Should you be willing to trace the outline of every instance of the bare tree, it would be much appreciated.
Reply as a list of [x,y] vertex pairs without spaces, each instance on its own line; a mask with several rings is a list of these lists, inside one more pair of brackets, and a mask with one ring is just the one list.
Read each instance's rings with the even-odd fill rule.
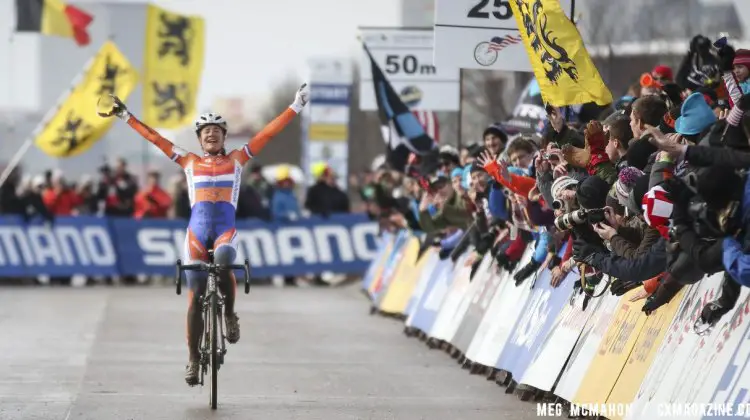
[[[286,163],[297,165],[301,165],[301,159],[302,123],[301,118],[297,117],[278,135],[267,144],[259,159],[263,164]],[[271,121],[288,108],[294,99],[296,93],[300,86],[301,82],[294,77],[288,77],[273,88],[273,95],[269,100],[267,105],[261,115],[262,124],[264,125]]]

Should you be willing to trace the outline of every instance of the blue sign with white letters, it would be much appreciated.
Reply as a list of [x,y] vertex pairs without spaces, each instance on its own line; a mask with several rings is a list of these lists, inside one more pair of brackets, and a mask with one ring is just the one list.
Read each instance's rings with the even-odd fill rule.
[[[14,217],[0,217],[0,277],[12,277],[46,275],[54,276],[83,275],[120,275],[153,274],[173,275],[176,260],[181,258],[187,222],[183,220],[104,218],[89,217],[57,218],[52,226],[36,222],[24,223],[22,219]],[[238,264],[249,258],[253,277],[267,277],[277,275],[292,275],[317,274],[327,271],[338,273],[363,273],[376,254],[378,226],[362,214],[335,215],[326,219],[315,217],[282,224],[251,220],[237,221]]]

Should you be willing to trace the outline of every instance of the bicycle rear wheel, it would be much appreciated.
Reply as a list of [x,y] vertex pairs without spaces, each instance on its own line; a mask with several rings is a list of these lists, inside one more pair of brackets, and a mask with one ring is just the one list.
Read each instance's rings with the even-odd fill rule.
[[210,355],[210,390],[209,394],[210,398],[210,405],[212,409],[217,409],[218,395],[217,391],[218,383],[218,370],[219,366],[218,353],[218,310],[217,293],[212,293],[210,299],[209,311]]

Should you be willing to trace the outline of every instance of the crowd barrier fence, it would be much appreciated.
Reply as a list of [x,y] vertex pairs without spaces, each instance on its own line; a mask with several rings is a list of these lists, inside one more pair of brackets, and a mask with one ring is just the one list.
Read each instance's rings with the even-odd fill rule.
[[[176,260],[182,256],[187,222],[182,220],[111,218],[107,217],[59,217],[51,224],[36,220],[27,222],[17,217],[0,217],[0,278],[19,277],[83,275],[87,276],[174,275]],[[312,217],[284,223],[273,223],[256,220],[237,221],[238,263],[248,257],[254,278],[289,275],[319,274],[326,271],[343,274],[362,274],[377,252],[378,226],[363,214],[343,214],[325,218]]]
[[[743,417],[750,416],[745,404],[750,403],[750,321],[750,291],[744,287],[735,308],[704,334],[694,328],[704,305],[720,293],[721,273],[705,278],[696,284],[686,287],[666,305],[647,316],[641,311],[644,301],[629,302],[638,288],[618,298],[608,291],[599,298],[592,298],[583,310],[583,295],[573,289],[578,273],[571,273],[557,289],[550,286],[550,273],[547,269],[516,287],[511,273],[499,272],[491,256],[486,256],[471,281],[467,252],[456,261],[438,259],[437,249],[432,247],[419,256],[420,238],[409,232],[382,235],[379,248],[362,281],[362,287],[371,300],[373,312],[402,317],[407,335],[418,334],[432,346],[445,348],[475,373],[483,372],[518,389],[558,397],[579,406],[625,407],[626,411],[604,416],[613,419],[646,419],[666,416],[683,419],[712,419],[733,418],[744,411]],[[718,403],[733,410],[733,415],[704,408],[699,408],[701,403]],[[518,267],[523,267],[531,258],[533,249],[528,249]],[[601,292],[606,282],[602,280],[595,294]],[[685,409],[684,414],[666,410]]]

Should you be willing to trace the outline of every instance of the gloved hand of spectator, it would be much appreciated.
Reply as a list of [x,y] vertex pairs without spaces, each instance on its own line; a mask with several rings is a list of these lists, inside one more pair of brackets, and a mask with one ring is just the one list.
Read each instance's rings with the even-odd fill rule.
[[703,308],[701,312],[700,319],[702,323],[713,326],[727,313],[733,308],[729,307],[722,307],[718,301],[713,301],[706,304]]
[[717,54],[719,61],[720,67],[722,72],[731,72],[733,69],[733,62],[736,54],[734,48],[728,45],[725,45],[718,49]]
[[572,255],[575,261],[580,262],[586,262],[589,257],[596,253],[604,251],[600,247],[591,244],[581,239],[574,240]]
[[438,254],[440,259],[440,260],[444,260],[448,258],[453,250],[453,248],[441,248]]
[[643,282],[637,281],[632,281],[628,280],[616,279],[611,283],[610,287],[610,291],[613,295],[617,296],[621,296],[633,289],[641,286]]
[[542,264],[537,262],[532,259],[528,264],[520,269],[514,274],[515,285],[518,286],[524,282],[524,281],[538,270],[541,265]]

